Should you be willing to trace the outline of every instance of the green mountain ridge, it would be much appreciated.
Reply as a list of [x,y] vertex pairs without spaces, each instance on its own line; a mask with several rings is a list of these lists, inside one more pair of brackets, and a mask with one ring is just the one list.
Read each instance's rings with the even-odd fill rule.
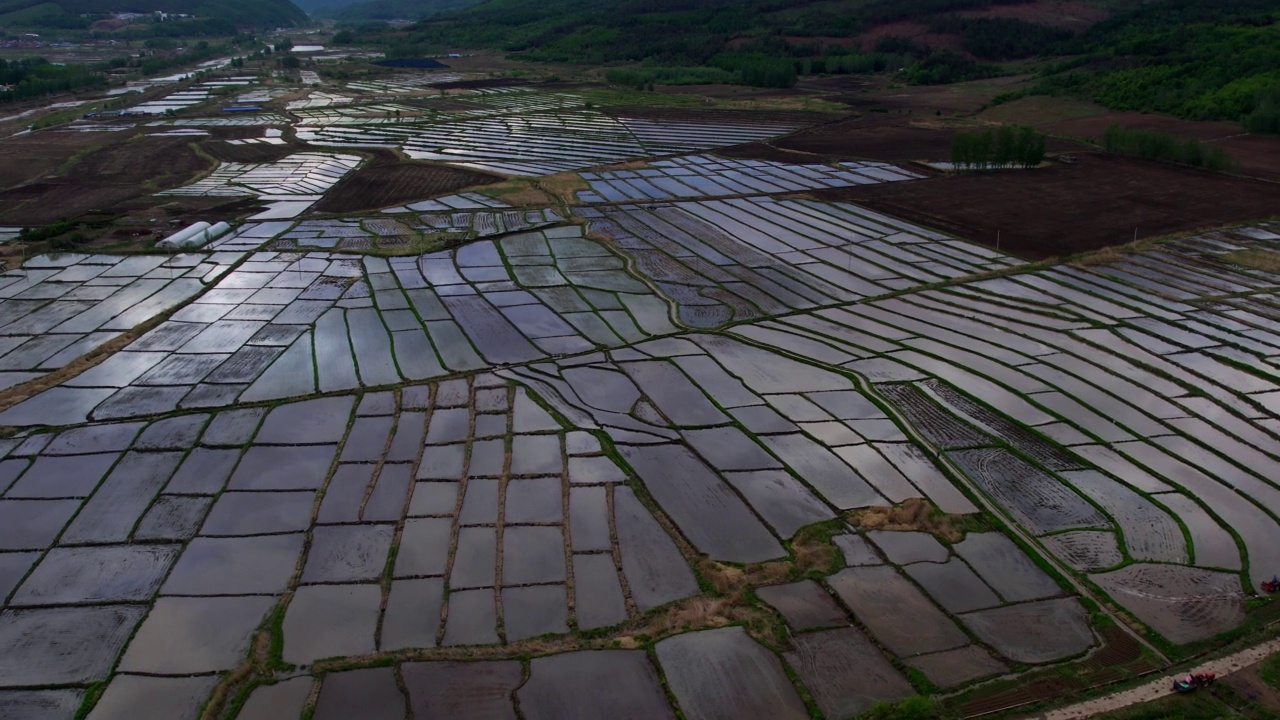
[[307,0],[312,8],[304,8],[317,18],[327,18],[349,22],[358,22],[358,20],[392,20],[403,19],[418,20],[445,13],[451,13],[468,8],[481,0],[367,0],[363,1],[339,0]]
[[65,29],[88,29],[95,20],[107,17],[114,13],[151,13],[156,11],[193,15],[200,20],[175,22],[203,23],[200,29],[233,31],[238,28],[266,28],[301,25],[310,21],[305,12],[289,0],[0,0],[0,28],[10,30],[48,28]]
[[[585,63],[646,62],[665,64],[698,65],[729,49],[738,49],[743,42],[824,45],[838,40],[848,45],[870,30],[901,21],[933,23],[958,13],[1034,4],[1037,0],[613,0],[609,2],[586,0],[488,0],[465,10],[426,19],[412,30],[408,42],[419,45],[487,47],[528,54],[529,59]],[[1004,18],[1005,29],[1044,29],[1034,23]]]
[[[1068,95],[1094,101],[1117,110],[1163,112],[1191,119],[1245,120],[1250,127],[1280,127],[1280,0],[1085,0],[1107,18],[1086,27],[1057,27],[1046,0],[586,0],[487,0],[471,7],[426,18],[411,27],[387,33],[356,32],[357,41],[382,44],[391,58],[427,55],[463,48],[503,50],[525,60],[609,67],[610,82],[632,85],[732,82],[769,87],[787,87],[804,75],[894,70],[901,81],[912,84],[940,84],[1038,70],[1034,87],[996,99],[1002,101],[1030,94]],[[930,45],[929,36],[952,39],[946,46]]]
[[463,10],[477,4],[480,0],[304,0],[298,4],[316,17],[353,22],[364,20],[387,20],[400,19],[419,20],[440,14]]

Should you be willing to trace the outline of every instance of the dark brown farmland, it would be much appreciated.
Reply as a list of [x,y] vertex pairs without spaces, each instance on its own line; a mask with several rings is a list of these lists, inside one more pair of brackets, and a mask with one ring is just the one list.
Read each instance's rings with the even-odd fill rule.
[[1001,249],[1027,258],[1061,257],[1128,242],[1137,234],[1144,238],[1270,217],[1280,212],[1280,190],[1271,183],[1099,154],[1083,154],[1075,165],[1055,164],[1047,168],[952,175],[908,182],[861,186],[815,193],[823,199],[853,202],[980,243],[994,246],[999,232]]

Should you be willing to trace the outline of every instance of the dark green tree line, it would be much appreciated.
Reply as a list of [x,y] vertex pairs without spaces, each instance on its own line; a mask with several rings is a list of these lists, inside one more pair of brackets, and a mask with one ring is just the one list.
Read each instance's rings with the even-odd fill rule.
[[0,90],[0,103],[16,101],[86,87],[103,87],[107,84],[104,76],[96,69],[83,65],[55,65],[42,58],[28,58],[12,61],[0,60],[0,85],[13,86],[8,89]]
[[1229,154],[1219,146],[1203,143],[1194,139],[1181,139],[1151,130],[1126,128],[1118,124],[1111,124],[1104,135],[1103,142],[1105,150],[1110,153],[1130,156],[1153,161],[1187,165],[1217,171],[1231,170],[1236,164]]
[[988,129],[972,132],[959,132],[954,136],[952,150],[952,162],[959,170],[970,170],[1013,167],[1032,168],[1044,161],[1046,137],[1027,126],[1004,125],[997,129]]
[[1246,131],[1252,133],[1280,134],[1280,85],[1270,90],[1259,93],[1253,110],[1243,118],[1243,124]]

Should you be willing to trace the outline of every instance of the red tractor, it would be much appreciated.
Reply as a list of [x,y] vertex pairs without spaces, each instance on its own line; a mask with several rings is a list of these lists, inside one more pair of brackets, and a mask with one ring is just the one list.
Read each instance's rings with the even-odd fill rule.
[[1275,576],[1269,581],[1264,581],[1262,584],[1262,588],[1265,593],[1272,594],[1280,593],[1280,577]]
[[1180,693],[1187,693],[1192,692],[1199,688],[1211,685],[1216,681],[1216,673],[1210,672],[1189,674],[1184,678],[1173,680],[1173,691]]

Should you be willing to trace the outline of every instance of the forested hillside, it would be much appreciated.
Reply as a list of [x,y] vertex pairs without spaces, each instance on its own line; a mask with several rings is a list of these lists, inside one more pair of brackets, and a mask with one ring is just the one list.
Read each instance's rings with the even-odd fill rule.
[[[938,83],[999,74],[992,62],[1037,56],[1074,35],[1071,31],[1011,17],[985,17],[980,14],[992,9],[1043,4],[1043,0],[685,0],[489,0],[464,10],[428,18],[405,33],[361,36],[362,40],[384,42],[392,56],[431,54],[461,47],[502,49],[529,60],[601,65],[635,63],[667,69],[717,68],[735,74],[741,81],[756,84],[746,78],[766,78],[765,85],[787,84],[808,73],[908,67],[907,79],[917,83]],[[905,37],[882,37],[869,48],[863,35],[887,24],[903,22],[925,23],[925,30],[959,37],[961,50],[940,49]],[[413,0],[379,0],[379,4],[409,3]],[[1107,0],[1112,4],[1140,0]]]
[[[910,84],[941,84],[1028,70],[1023,61],[1038,60],[1041,76],[1032,92],[1083,97],[1120,110],[1161,111],[1186,117],[1239,120],[1253,114],[1257,128],[1280,124],[1274,108],[1280,108],[1280,0],[1092,0],[1072,6],[1091,10],[1101,22],[1072,25],[1055,22],[1049,0],[611,0],[488,0],[467,9],[429,17],[405,32],[356,34],[358,40],[384,44],[391,57],[442,53],[459,48],[499,48],[527,60],[625,67],[610,72],[613,81],[640,86],[658,82],[732,82],[787,87],[806,74],[891,71]],[[376,0],[382,17],[403,16],[416,0]]]
[[1280,96],[1280,0],[1164,0],[1102,22],[1060,48],[1059,53],[1078,57],[1046,73],[1033,92],[1082,96],[1118,110],[1157,111],[1194,119],[1240,119],[1261,106],[1273,107]]
[[479,0],[370,0],[362,2],[350,2],[350,0],[304,0],[312,4],[301,6],[316,17],[355,22],[364,20],[421,19],[435,15],[459,10],[476,5]]
[[[908,19],[955,23],[944,19],[945,14],[1002,6],[1034,4],[1034,0],[647,0],[537,0],[489,0],[460,13],[433,18],[421,24],[407,40],[411,44],[427,47],[436,45],[504,48],[537,59],[585,62],[650,61],[662,64],[698,64],[721,52],[734,40],[776,37],[828,39],[852,38],[879,26]],[[999,49],[981,38],[989,28],[982,20],[971,20],[965,28],[957,24],[947,30],[963,32],[981,54]],[[1000,34],[1040,33],[1044,27],[1010,18],[999,24]]]

